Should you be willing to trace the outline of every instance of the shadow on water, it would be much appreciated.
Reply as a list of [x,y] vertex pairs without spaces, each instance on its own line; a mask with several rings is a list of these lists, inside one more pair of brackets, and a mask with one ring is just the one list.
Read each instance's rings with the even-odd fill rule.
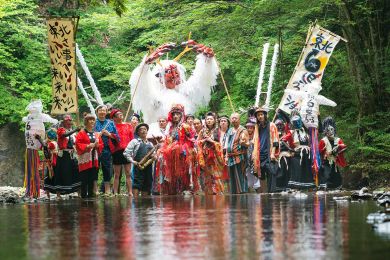
[[20,259],[27,258],[34,259],[89,258],[114,258],[131,259],[135,258],[164,259],[178,258],[183,259],[196,258],[219,259],[262,259],[308,258],[325,259],[358,258],[381,259],[390,249],[390,240],[377,235],[365,221],[367,214],[378,209],[374,202],[353,203],[332,201],[332,195],[324,196],[310,195],[306,198],[297,198],[288,196],[247,194],[234,196],[153,197],[134,200],[122,197],[87,201],[75,200],[36,204],[14,205],[0,207],[0,259]]

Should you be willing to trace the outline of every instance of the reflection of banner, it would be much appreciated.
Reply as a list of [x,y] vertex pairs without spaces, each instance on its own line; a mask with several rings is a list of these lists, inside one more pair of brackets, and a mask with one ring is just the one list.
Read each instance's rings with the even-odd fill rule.
[[75,46],[75,30],[76,30],[74,18],[47,18],[48,40],[51,63],[52,89],[53,98],[51,114],[58,114],[73,113],[78,110],[77,103],[76,63]]
[[[311,31],[310,35],[302,52],[301,57],[289,82],[286,89],[294,89],[298,91],[304,91],[306,86],[311,83],[315,83],[316,81],[321,82],[324,71],[330,57],[335,47],[341,38],[341,37],[325,29],[315,25]],[[294,96],[288,93],[285,93],[278,108],[289,114],[299,103]]]

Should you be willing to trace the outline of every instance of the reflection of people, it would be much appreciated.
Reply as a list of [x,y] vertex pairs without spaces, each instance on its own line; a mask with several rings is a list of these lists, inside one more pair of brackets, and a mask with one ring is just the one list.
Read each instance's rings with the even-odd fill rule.
[[128,195],[132,196],[132,187],[130,175],[131,165],[124,156],[123,153],[125,149],[134,136],[133,133],[133,127],[128,123],[123,122],[123,113],[117,109],[113,109],[110,114],[110,119],[114,120],[115,126],[118,132],[119,138],[119,142],[111,142],[111,138],[109,143],[110,149],[112,153],[114,173],[113,193],[116,194],[119,192],[119,186],[122,166],[124,167],[126,178],[126,184]]
[[76,150],[78,154],[78,161],[79,171],[81,182],[81,198],[93,197],[95,195],[94,188],[94,181],[96,181],[99,167],[98,155],[102,152],[104,145],[99,133],[95,132],[94,131],[96,119],[92,114],[87,114],[84,118],[84,124],[85,128],[79,132],[76,136]]
[[[118,143],[120,140],[114,123],[110,120],[106,118],[107,113],[107,109],[105,105],[99,105],[96,109],[96,111],[98,118],[95,125],[95,131],[100,132],[102,139],[104,143],[104,148],[102,152],[99,157],[99,164],[101,165],[103,174],[104,191],[107,195],[110,191],[110,184],[112,176],[112,157],[111,152],[109,146],[109,141]],[[94,190],[97,191],[97,182]]]
[[216,114],[212,112],[208,112],[206,115],[206,127],[200,131],[197,141],[199,164],[203,171],[204,183],[204,190],[206,194],[220,194],[224,192],[224,186],[221,180],[224,164],[224,160],[221,145],[219,142],[219,132],[217,126],[217,118]]
[[230,118],[232,126],[228,131],[225,143],[226,153],[225,159],[228,167],[229,176],[230,180],[230,190],[232,194],[246,193],[248,190],[248,186],[247,179],[245,174],[246,162],[246,158],[247,148],[249,145],[249,139],[247,131],[244,127],[240,125],[240,115],[237,113],[233,113]]
[[58,197],[61,194],[67,194],[75,192],[79,189],[81,184],[79,178],[78,168],[77,164],[77,160],[74,154],[75,133],[81,129],[72,129],[73,122],[72,121],[72,117],[69,115],[65,115],[61,124],[57,131],[59,152],[58,151],[57,168],[55,182]]
[[132,187],[133,188],[134,196],[138,197],[140,191],[142,195],[150,195],[152,187],[153,177],[152,178],[153,165],[151,162],[148,166],[144,166],[148,160],[154,161],[155,157],[155,154],[148,155],[153,148],[153,144],[147,140],[147,135],[149,127],[147,124],[142,123],[137,125],[135,132],[137,134],[137,138],[133,139],[128,145],[125,150],[123,154],[126,159],[134,165],[133,172],[134,179]]
[[323,128],[325,135],[321,140],[319,144],[319,150],[321,154],[322,163],[320,171],[320,187],[333,189],[334,188],[340,188],[342,185],[342,177],[340,171],[338,167],[344,167],[347,165],[344,156],[344,151],[346,150],[347,146],[344,144],[342,139],[336,136],[336,132],[334,120],[330,117],[326,117],[323,122]]

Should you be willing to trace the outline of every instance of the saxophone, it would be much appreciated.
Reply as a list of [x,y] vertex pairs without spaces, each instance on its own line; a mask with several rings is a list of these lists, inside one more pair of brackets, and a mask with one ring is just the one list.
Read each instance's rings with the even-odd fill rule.
[[158,149],[160,145],[156,145],[141,159],[137,165],[137,167],[141,170],[143,170],[148,166],[155,161],[155,158],[152,156],[154,152]]

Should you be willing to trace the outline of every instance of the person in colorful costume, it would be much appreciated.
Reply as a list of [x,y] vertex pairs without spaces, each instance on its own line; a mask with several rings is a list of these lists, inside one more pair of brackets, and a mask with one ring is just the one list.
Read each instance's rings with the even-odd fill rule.
[[102,139],[100,133],[94,131],[95,127],[96,119],[94,115],[90,114],[86,114],[84,117],[84,124],[85,128],[78,132],[75,143],[78,156],[78,164],[81,183],[81,198],[90,198],[96,196],[95,186],[94,182],[97,180],[97,176],[99,168],[99,154],[101,154],[103,150],[104,144]]
[[56,166],[58,150],[57,135],[57,130],[54,128],[52,128],[47,131],[47,137],[45,141],[41,143],[43,147],[44,155],[45,160],[44,161],[45,168],[44,189],[46,192],[47,197],[50,201],[50,193],[57,194],[55,183],[56,170]]
[[244,193],[248,192],[248,184],[245,172],[247,160],[246,158],[247,154],[247,148],[249,145],[249,139],[247,130],[242,126],[240,124],[240,115],[237,113],[233,113],[230,118],[232,126],[226,134],[225,146],[225,161],[228,167],[229,176],[230,182],[230,192],[233,194],[237,194]]
[[198,180],[199,176],[199,169],[197,166],[197,157],[195,149],[194,150],[195,141],[194,137],[195,133],[188,124],[183,122],[185,117],[184,110],[184,106],[177,104],[172,107],[172,108],[168,115],[167,137],[164,144],[160,150],[163,160],[157,163],[156,173],[158,181],[159,192],[163,194],[179,194],[185,192],[196,192],[199,188]]
[[246,174],[248,182],[248,188],[253,189],[257,192],[260,192],[260,181],[257,175],[254,170],[254,163],[253,158],[254,144],[253,139],[254,141],[254,137],[256,122],[256,118],[252,117],[249,117],[247,122],[245,126],[248,132],[249,140],[249,145],[247,151],[247,161],[248,159],[246,170]]
[[113,142],[111,138],[109,141],[110,150],[112,153],[114,173],[114,177],[113,190],[114,194],[118,193],[122,165],[124,167],[126,178],[126,185],[129,196],[132,196],[132,187],[130,173],[131,169],[131,165],[123,154],[123,153],[127,146],[134,137],[134,129],[132,125],[123,121],[124,116],[122,112],[118,109],[113,109],[110,114],[110,119],[114,121],[119,137],[120,142]]
[[306,129],[304,127],[301,117],[297,111],[293,111],[291,114],[291,123],[292,127],[291,134],[287,137],[285,139],[288,143],[292,144],[292,149],[294,149],[294,155],[291,159],[291,175],[290,179],[288,183],[288,187],[291,188],[306,190],[308,189],[315,188],[314,177],[312,172],[310,154],[310,145],[309,136]]
[[217,127],[217,118],[216,114],[212,112],[208,112],[206,115],[206,127],[201,130],[198,137],[197,141],[198,153],[198,158],[200,167],[203,171],[204,179],[204,190],[205,194],[222,194],[224,191],[224,186],[221,180],[223,172],[224,164],[224,158],[221,144],[219,142],[219,131]]
[[65,115],[62,121],[60,126],[57,131],[58,141],[58,149],[57,168],[55,181],[55,185],[58,198],[62,194],[68,194],[76,192],[80,189],[81,183],[79,177],[77,158],[74,148],[76,133],[81,129],[77,128],[73,129],[72,127],[73,123],[71,115]]
[[[106,119],[107,109],[105,105],[100,105],[96,108],[96,112],[98,119],[96,120],[95,129],[96,132],[100,132],[102,139],[104,143],[104,148],[102,152],[99,157],[99,163],[102,168],[103,176],[104,190],[105,194],[109,194],[111,189],[110,184],[112,176],[112,157],[109,144],[110,141],[116,143],[116,144],[120,142],[119,136],[116,128],[114,122],[108,119]],[[95,191],[97,191],[97,178],[96,183]]]
[[255,127],[253,159],[254,163],[254,171],[261,180],[261,192],[276,192],[276,182],[277,160],[279,153],[279,138],[278,131],[276,125],[268,120],[268,108],[264,107],[260,107],[262,108],[257,108],[254,114],[257,120],[257,123]]
[[[130,141],[125,150],[123,154],[127,161],[134,165],[133,172],[133,177],[134,179],[132,187],[134,194],[136,199],[141,193],[141,196],[150,195],[152,190],[153,178],[152,174],[153,172],[153,164],[151,163],[144,168],[140,163],[151,150],[154,150],[154,146],[147,138],[149,127],[146,123],[141,123],[136,126],[135,132],[138,137]],[[154,161],[156,158],[155,152],[152,152],[149,159]]]
[[343,167],[348,166],[344,157],[344,152],[347,148],[342,139],[336,136],[336,127],[333,118],[327,116],[322,123],[325,136],[321,140],[319,144],[319,148],[321,155],[322,163],[320,171],[320,188],[328,189],[334,189],[342,187],[342,177],[340,172],[339,167]]
[[25,158],[25,169],[24,186],[26,189],[25,196],[32,198],[38,198],[40,195],[40,181],[39,170],[40,160],[38,152],[42,147],[42,145],[37,137],[37,134],[42,141],[45,137],[45,128],[44,123],[48,123],[57,124],[58,120],[51,118],[48,114],[42,113],[43,107],[41,100],[34,100],[25,108],[29,112],[28,116],[24,117],[22,121],[26,123],[25,130],[26,149]]
[[283,120],[278,118],[275,122],[276,127],[277,126],[279,137],[280,143],[280,152],[278,158],[278,170],[276,182],[276,187],[277,191],[283,191],[287,189],[288,184],[291,174],[291,168],[290,166],[291,162],[291,158],[293,155],[293,151],[292,146],[293,148],[292,135],[288,128],[288,124]]

